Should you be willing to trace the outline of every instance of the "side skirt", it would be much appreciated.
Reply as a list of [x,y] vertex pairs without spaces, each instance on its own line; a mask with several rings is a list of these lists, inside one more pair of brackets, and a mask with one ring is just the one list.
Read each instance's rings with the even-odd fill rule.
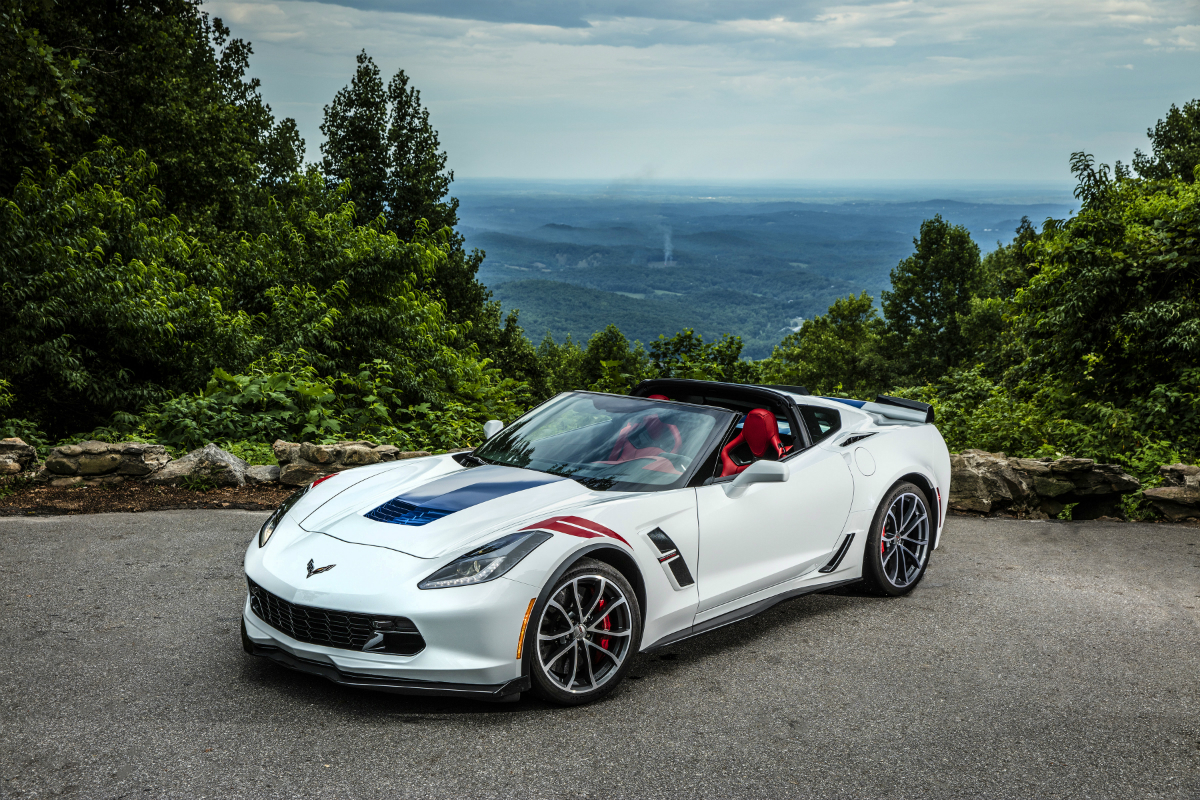
[[643,647],[641,652],[650,652],[740,621],[757,615],[784,601],[808,594],[824,591],[841,586],[859,582],[861,577],[847,580],[837,581],[789,590],[765,599],[747,605],[701,623],[665,636],[649,645]]

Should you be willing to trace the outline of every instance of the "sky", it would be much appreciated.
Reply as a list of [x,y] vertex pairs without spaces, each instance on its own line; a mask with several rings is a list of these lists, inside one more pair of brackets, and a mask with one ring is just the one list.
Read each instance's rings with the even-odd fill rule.
[[1171,107],[1200,96],[1200,0],[899,0],[895,2],[787,2],[783,0],[331,0],[322,3],[293,0],[214,0],[202,6],[254,46],[251,69],[277,116],[294,117],[307,144],[307,160],[320,160],[322,109],[353,75],[357,53],[365,48],[388,77],[403,68],[419,90],[457,177],[637,181],[997,181],[1068,182],[1070,153],[1085,149],[1103,162],[1129,161],[1136,146],[1147,150],[1146,130]]

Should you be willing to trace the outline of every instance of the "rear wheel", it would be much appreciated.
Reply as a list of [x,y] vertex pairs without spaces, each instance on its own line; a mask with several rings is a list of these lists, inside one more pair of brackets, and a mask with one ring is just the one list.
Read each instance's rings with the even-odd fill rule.
[[560,704],[577,705],[596,700],[611,691],[629,669],[632,657],[640,647],[641,625],[640,610],[635,592],[622,574],[608,564],[584,558],[556,581],[538,615],[531,642],[531,663],[532,687],[539,696]]
[[900,596],[912,590],[922,578],[927,567],[932,541],[932,518],[925,493],[919,487],[903,481],[891,489],[881,503],[867,540],[864,556],[863,577],[867,585],[879,593],[889,596]]

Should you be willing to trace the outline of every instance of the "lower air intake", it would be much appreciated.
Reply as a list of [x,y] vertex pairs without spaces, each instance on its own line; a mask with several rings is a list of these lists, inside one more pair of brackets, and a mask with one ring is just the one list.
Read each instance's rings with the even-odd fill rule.
[[248,578],[252,612],[264,622],[295,640],[328,647],[359,651],[412,655],[424,650],[426,643],[414,623],[406,618],[336,611],[291,603],[267,591]]

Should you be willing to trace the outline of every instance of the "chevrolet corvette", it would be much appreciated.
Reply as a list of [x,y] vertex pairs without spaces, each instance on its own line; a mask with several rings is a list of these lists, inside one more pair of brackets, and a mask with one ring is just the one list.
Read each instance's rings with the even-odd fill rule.
[[472,451],[370,465],[319,478],[281,504],[249,544],[244,563],[248,586],[241,627],[246,652],[345,685],[417,695],[450,695],[511,702],[527,691],[560,705],[592,702],[614,689],[639,655],[747,618],[791,597],[858,582],[882,597],[906,594],[922,580],[943,529],[950,477],[949,455],[928,405],[886,396],[870,402],[810,396],[802,387],[737,385],[677,379],[644,381],[628,396],[579,391],[560,394],[507,425],[487,423],[484,443]]

